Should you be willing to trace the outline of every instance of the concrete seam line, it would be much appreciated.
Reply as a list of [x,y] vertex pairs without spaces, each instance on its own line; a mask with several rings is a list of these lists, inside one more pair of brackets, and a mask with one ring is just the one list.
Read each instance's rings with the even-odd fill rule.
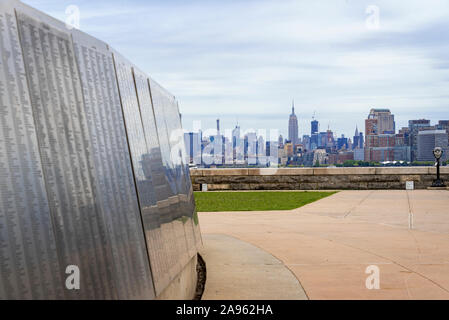
[[310,301],[309,295],[308,295],[306,290],[294,272],[290,269],[288,265],[285,264],[283,260],[279,258],[275,255],[269,251],[266,250],[258,245],[246,240],[244,240],[238,236],[234,234],[224,234],[224,235],[232,237],[240,241],[246,242],[263,251],[270,255],[277,260],[281,262],[281,263],[293,276],[297,281],[299,285],[302,289],[308,301],[309,299]]
[[345,214],[343,217],[345,219],[350,213],[364,202],[373,194],[373,190],[372,190],[363,198],[362,199],[362,200],[354,206],[347,212]]

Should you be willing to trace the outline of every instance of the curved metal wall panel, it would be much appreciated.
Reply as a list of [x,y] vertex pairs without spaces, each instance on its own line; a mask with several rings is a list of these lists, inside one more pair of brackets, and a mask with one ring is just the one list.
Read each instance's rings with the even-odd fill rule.
[[55,239],[50,219],[50,211],[46,194],[35,128],[26,80],[14,9],[10,3],[0,1],[0,171],[0,299],[40,299],[63,298],[62,280],[56,250]]
[[185,149],[182,129],[178,107],[176,99],[155,81],[151,79],[149,80],[158,132],[159,137],[163,143],[165,150],[162,154],[165,162],[172,166],[167,177],[171,182],[172,188],[176,190],[181,202],[181,209],[180,216],[183,216],[186,223],[184,225],[190,255],[194,254],[202,245],[197,214],[196,211],[190,179],[188,166],[185,161]]
[[94,183],[98,188],[97,199],[103,211],[113,260],[112,266],[115,270],[115,281],[119,299],[132,298],[153,298],[154,294],[149,265],[141,224],[140,216],[125,129],[112,54],[108,49],[106,44],[91,38],[80,32],[73,31],[73,36],[75,52],[79,66],[86,114],[95,165],[93,177]]
[[113,298],[114,294],[108,261],[104,224],[101,210],[95,200],[91,177],[91,150],[84,111],[80,80],[78,76],[76,61],[70,35],[18,11],[17,15],[24,59],[28,77],[32,105],[42,160],[48,197],[58,245],[58,252],[63,266],[78,265],[83,276],[80,277],[82,290],[70,291],[74,298],[97,299]]
[[[152,176],[153,186],[156,193],[158,213],[154,218],[145,225],[145,229],[149,235],[149,241],[150,253],[159,254],[159,258],[152,259],[153,272],[154,278],[160,280],[155,284],[157,295],[165,288],[167,276],[169,281],[173,279],[176,274],[165,271],[170,268],[164,269],[163,265],[171,265],[174,259],[178,260],[183,266],[192,257],[189,253],[189,248],[184,227],[185,221],[179,214],[182,209],[181,204],[177,190],[170,187],[169,178],[171,169],[168,163],[163,161],[164,158],[161,149],[156,121],[154,115],[153,105],[150,92],[148,77],[136,68],[134,68],[134,75],[144,131],[149,152],[149,169],[148,176]],[[177,244],[179,252],[172,255],[165,254],[171,251],[175,244]],[[153,250],[159,248],[163,250]],[[166,151],[163,146],[162,150]]]
[[[169,137],[161,108],[163,108],[162,104],[165,100],[159,98],[161,97],[158,91],[154,91],[151,85],[151,80],[147,80],[149,81],[155,121],[160,144],[161,154],[161,159],[163,164],[166,183],[169,187],[171,194],[169,199],[174,199],[176,202],[176,210],[172,210],[172,223],[179,249],[182,255],[178,254],[177,258],[183,261],[188,261],[191,257],[189,250],[189,244],[187,239],[188,235],[184,227],[187,220],[183,215],[183,207],[182,196],[177,184],[175,170],[176,172],[176,163],[175,163],[171,153],[173,149],[170,148]],[[168,216],[162,216],[165,221],[171,217]]]
[[[182,150],[169,136],[181,129],[176,99],[159,86],[150,87],[148,77],[102,42],[77,30],[68,30],[63,23],[17,1],[0,0],[0,205],[0,299],[151,299],[160,294],[196,254],[201,241],[187,166],[173,154]],[[66,268],[74,265],[80,269],[80,289],[68,288]]]

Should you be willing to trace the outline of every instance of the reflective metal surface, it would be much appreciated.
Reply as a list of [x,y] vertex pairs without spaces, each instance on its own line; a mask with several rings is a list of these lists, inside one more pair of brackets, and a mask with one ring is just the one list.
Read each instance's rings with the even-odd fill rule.
[[46,194],[35,128],[17,29],[16,17],[12,5],[8,2],[0,2],[0,171],[0,299],[40,299],[63,298],[61,267],[57,258],[54,232],[50,219],[50,211]]
[[[163,292],[195,254],[201,242],[188,169],[184,160],[176,155],[185,154],[176,100],[155,82],[151,87],[146,75],[102,42],[79,31],[66,29],[65,24],[17,1],[0,0],[0,299],[151,299]],[[79,267],[80,288],[76,290],[67,287],[67,266]]]
[[173,195],[167,182],[157,133],[147,76],[134,67],[134,77],[143,130],[148,153],[144,156],[145,170],[145,177],[151,182],[155,193],[156,201],[156,205],[152,211],[142,211],[145,231],[146,232],[152,270],[155,283],[155,289],[157,294],[161,293],[176,274],[175,263],[178,252],[175,244],[177,240],[173,224],[170,222],[174,219],[173,214],[177,209],[178,204],[171,201]]
[[22,13],[18,11],[17,15],[23,53],[29,84],[31,101],[43,165],[46,188],[57,241],[58,255],[63,266],[78,265],[83,275],[81,282],[82,290],[68,292],[76,298],[96,299],[114,298],[106,245],[104,223],[100,209],[95,201],[91,177],[91,166],[89,156],[91,152],[85,117],[81,86],[70,35]]
[[176,162],[176,158],[172,157],[172,150],[163,111],[166,106],[166,100],[162,88],[150,80],[150,87],[158,137],[159,137],[162,160],[166,182],[168,184],[170,192],[169,199],[176,202],[176,206],[172,212],[172,216],[162,216],[162,219],[165,223],[172,222],[173,228],[175,232],[176,241],[178,248],[178,258],[183,265],[191,258],[191,254],[188,240],[189,234],[188,230],[186,231],[185,225],[190,219],[183,214],[183,197],[176,178],[177,174],[176,172],[178,164]]
[[191,185],[188,166],[186,161],[183,134],[178,107],[177,100],[156,82],[150,78],[150,86],[152,95],[155,117],[157,122],[158,134],[161,141],[161,145],[165,146],[165,152],[162,153],[164,161],[171,166],[167,177],[172,183],[172,188],[176,190],[181,202],[181,207],[180,216],[183,217],[185,233],[190,257],[202,245],[198,221],[193,195],[193,190]]
[[73,36],[75,51],[80,71],[86,115],[94,161],[93,179],[97,188],[97,202],[101,206],[106,226],[110,249],[112,253],[112,266],[114,270],[114,281],[120,299],[131,298],[149,298],[154,297],[154,293],[141,220],[127,142],[124,121],[121,106],[112,54],[105,44],[81,33],[74,31]]

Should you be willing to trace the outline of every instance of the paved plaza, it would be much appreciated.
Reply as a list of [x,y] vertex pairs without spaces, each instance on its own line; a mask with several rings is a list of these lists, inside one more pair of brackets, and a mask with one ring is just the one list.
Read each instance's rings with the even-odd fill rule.
[[[421,190],[407,191],[384,190],[380,191],[342,191],[332,196],[291,211],[199,213],[200,218],[208,276],[204,299],[394,299],[449,299],[449,192],[444,190]],[[380,289],[367,289],[366,280],[370,274],[365,273],[367,268],[374,265],[379,268]],[[214,254],[218,250],[222,254]]]

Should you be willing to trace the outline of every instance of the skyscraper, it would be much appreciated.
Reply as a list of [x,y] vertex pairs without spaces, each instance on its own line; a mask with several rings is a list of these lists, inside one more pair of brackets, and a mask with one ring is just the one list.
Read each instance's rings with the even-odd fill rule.
[[377,130],[377,134],[394,134],[395,132],[395,126],[394,115],[392,115],[389,109],[371,109],[368,118],[368,120],[376,120],[375,123],[375,127]]
[[365,121],[365,140],[365,161],[383,162],[384,161],[410,161],[410,147],[405,145],[405,136],[403,133],[395,134],[395,128],[394,115],[392,115],[389,109],[371,109],[368,117]]
[[232,131],[232,140],[233,148],[236,148],[239,144],[241,136],[240,135],[240,125],[239,127],[238,123]]
[[241,136],[240,129],[240,125],[239,127],[238,123],[232,131],[232,140],[233,158],[235,162],[240,164],[244,162],[244,142]]
[[355,134],[353,138],[353,149],[363,149],[364,147],[364,138],[363,133],[358,131],[358,127],[356,125],[356,129]]
[[278,142],[278,146],[279,148],[283,148],[284,146],[284,140],[282,135],[279,135]]
[[311,135],[316,134],[319,132],[319,122],[317,120],[313,120],[312,122],[311,120]]
[[298,121],[294,111],[294,100],[292,103],[292,113],[289,118],[288,136],[293,145],[297,144],[299,143],[298,138]]
[[339,150],[344,149],[348,149],[348,138],[346,138],[343,134],[340,136],[342,137],[337,139],[337,149]]
[[202,137],[201,132],[187,132],[189,133],[184,133],[184,140],[189,163],[196,164],[198,165],[202,163],[202,150],[201,143]]
[[435,147],[441,147],[443,150],[443,155],[442,160],[445,161],[449,158],[448,135],[445,130],[427,130],[423,131],[419,131],[418,136],[418,148],[417,161],[434,161],[433,151]]
[[408,141],[409,145],[411,148],[411,160],[415,162],[418,158],[418,135],[420,131],[427,130],[432,130],[437,129],[433,126],[431,126],[431,124],[430,120],[424,119],[418,119],[414,120],[409,120],[408,124],[409,132],[409,137]]
[[366,161],[394,161],[394,137],[395,129],[394,118],[389,109],[371,109],[367,119],[365,121],[365,135],[366,139],[365,158]]
[[356,129],[353,139],[353,149],[354,149],[358,148],[359,144],[359,135],[358,128],[356,125]]

